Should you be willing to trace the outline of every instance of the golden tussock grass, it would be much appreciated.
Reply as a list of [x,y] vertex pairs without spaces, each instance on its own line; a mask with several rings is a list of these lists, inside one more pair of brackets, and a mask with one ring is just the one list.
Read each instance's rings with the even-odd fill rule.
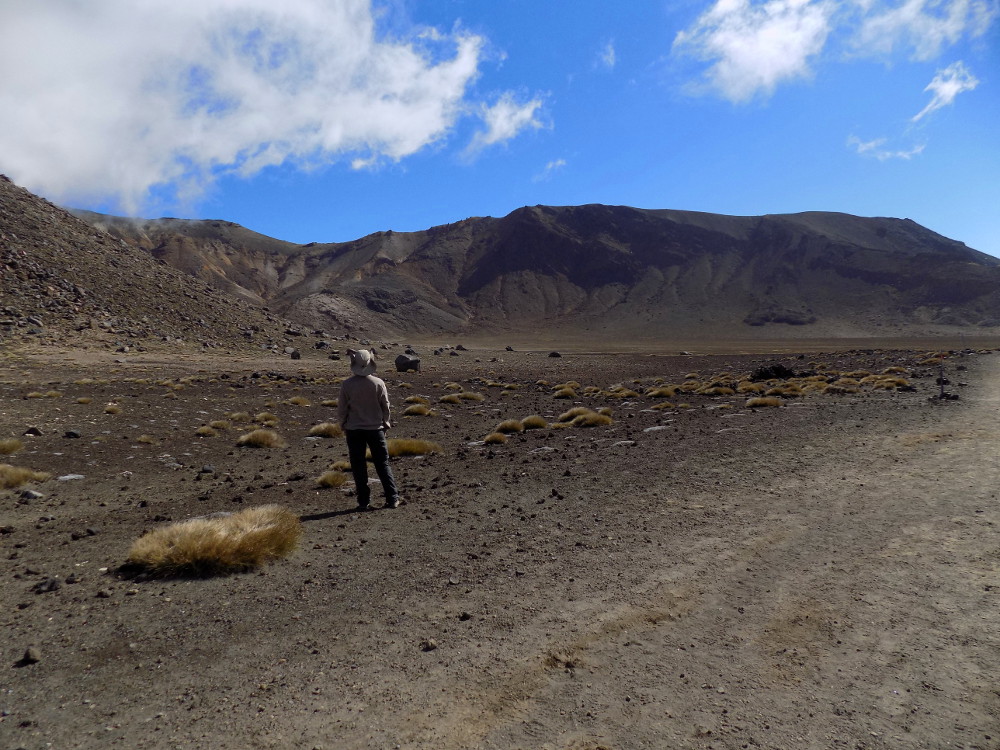
[[214,420],[207,425],[216,430],[227,430],[231,428],[230,422],[226,420]]
[[503,385],[502,388],[507,391],[520,389],[520,384],[509,383]]
[[910,387],[909,381],[904,378],[898,377],[879,376],[879,379],[873,383],[873,388],[880,389],[891,390]]
[[163,399],[164,398],[172,400],[176,400],[178,397],[176,393],[172,392],[168,392],[163,395]]
[[154,437],[147,434],[143,434],[136,438],[136,442],[140,444],[144,444],[151,445],[156,443],[156,439]]
[[272,430],[266,429],[256,429],[237,438],[236,444],[241,447],[266,448],[281,448],[285,447],[285,442],[277,433]]
[[430,399],[424,396],[417,395],[413,395],[405,398],[403,402],[409,404],[426,405],[430,405]]
[[254,569],[265,563],[287,556],[296,546],[302,534],[300,518],[288,509],[277,505],[250,508],[231,515],[193,519],[154,530],[135,540],[128,554],[127,564],[139,567],[155,575],[166,576],[204,576],[226,574]]
[[694,379],[698,379],[700,375],[696,372],[690,372],[685,375],[685,379],[691,380]]
[[576,390],[582,388],[581,384],[577,381],[568,381],[564,383],[551,386],[551,389],[555,391],[567,388]]
[[324,422],[313,426],[308,430],[308,435],[312,437],[338,438],[344,435],[343,431],[339,424],[330,422]]
[[535,382],[535,385],[542,386],[548,386],[550,385],[549,381],[542,379],[540,379]]
[[397,385],[398,388],[403,389],[409,389],[413,387],[411,383],[407,382],[399,382]]
[[524,427],[521,421],[517,420],[505,420],[497,425],[494,429],[494,432],[503,433],[512,433],[524,431]]
[[720,386],[715,385],[699,389],[698,393],[701,395],[712,396],[728,396],[735,395],[735,390],[727,386]]
[[660,410],[676,408],[672,402],[662,402],[652,406],[649,408],[656,410]]
[[524,430],[539,429],[544,429],[548,427],[548,423],[544,418],[539,415],[531,415],[521,420],[521,423]]
[[307,398],[303,396],[296,396],[289,398],[286,402],[287,404],[297,406],[305,406],[303,407],[311,406],[311,401]]
[[38,472],[27,468],[14,466],[7,464],[0,464],[0,487],[6,489],[10,489],[18,487],[28,482],[40,482],[49,479],[51,475],[44,472]]
[[741,381],[736,388],[737,392],[742,394],[747,393],[760,393],[765,390],[765,386],[762,384],[749,381]]
[[498,444],[505,444],[508,440],[508,435],[498,432],[493,432],[484,437],[484,442],[491,445]]
[[349,471],[351,467],[349,460],[342,459],[336,461],[331,464],[329,468],[334,471],[339,471],[344,472]]
[[344,485],[348,479],[347,475],[343,471],[335,470],[329,470],[320,475],[316,480],[317,486],[325,488],[334,488]]
[[604,414],[600,414],[596,412],[589,412],[591,413],[582,414],[574,418],[570,423],[575,427],[591,427],[610,425],[614,420],[609,416]]
[[45,397],[45,394],[39,391],[33,391],[28,393],[23,397],[26,399],[40,399]]
[[768,389],[765,393],[765,397],[778,396],[787,398],[791,398],[799,396],[802,394],[802,390],[798,385],[790,383],[786,383]]
[[321,402],[321,406],[331,408],[336,408],[338,405],[338,399],[326,399]]
[[119,414],[123,411],[120,405],[116,403],[108,403],[104,409],[104,413],[114,415]]
[[838,395],[849,394],[855,394],[860,392],[860,388],[858,386],[838,384],[837,382],[826,386],[822,392],[826,394]]
[[218,435],[218,432],[210,426],[204,425],[199,427],[195,430],[195,434],[200,437],[214,437]]
[[269,412],[265,411],[259,413],[255,415],[253,421],[260,423],[276,423],[279,421],[277,416]]
[[443,452],[441,446],[434,442],[420,439],[388,439],[387,444],[388,452],[391,457],[425,455]]
[[562,388],[556,391],[553,395],[554,398],[563,399],[575,399],[577,395],[574,389],[566,387],[567,388]]
[[458,393],[459,399],[480,402],[486,399],[484,395],[476,392],[466,391]]
[[672,385],[664,386],[648,389],[645,395],[650,398],[670,398],[675,397],[679,389],[678,386]]
[[75,400],[77,404],[85,405],[90,403],[93,401],[92,397],[80,397]]
[[576,417],[590,413],[593,413],[593,410],[586,407],[581,406],[572,408],[560,415],[557,419],[558,422],[570,422]]
[[81,386],[87,386],[96,384],[97,381],[91,378],[83,378],[74,381],[74,385]]
[[235,423],[245,423],[251,421],[251,416],[246,412],[231,412],[227,414],[228,419]]
[[774,396],[762,396],[751,398],[746,402],[746,406],[750,408],[773,407],[779,407],[783,403],[781,398]]
[[607,397],[623,399],[628,398],[637,398],[640,394],[633,390],[618,386],[602,393]]
[[3,439],[0,439],[0,455],[9,455],[21,450],[24,446],[23,442],[17,438],[7,438]]
[[449,382],[444,384],[443,389],[451,391],[460,391],[464,390],[463,386],[456,382]]
[[461,400],[458,394],[452,393],[440,397],[438,400],[440,403],[459,404]]
[[611,408],[607,406],[602,406],[595,411],[599,414],[607,416],[613,416],[613,412]]
[[402,412],[403,416],[430,416],[434,413],[424,404],[417,403],[409,406]]
[[885,368],[882,372],[883,375],[908,375],[909,373],[908,369],[904,367],[900,366],[893,366],[891,367]]

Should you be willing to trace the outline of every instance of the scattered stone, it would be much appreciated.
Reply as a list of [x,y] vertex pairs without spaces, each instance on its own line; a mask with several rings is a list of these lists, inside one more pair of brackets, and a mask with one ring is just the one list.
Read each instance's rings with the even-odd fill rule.
[[459,620],[464,622],[469,620],[472,619],[472,615],[468,612],[463,611],[459,616]]
[[551,351],[548,355],[548,357],[553,358],[558,358],[562,356],[558,351]]
[[95,594],[96,598],[110,598],[114,595],[111,589],[101,589]]
[[27,429],[23,434],[26,436],[40,436],[44,433],[37,427],[33,426]]
[[420,642],[420,647],[421,651],[425,652],[429,652],[438,649],[438,644],[435,639],[429,638],[430,639],[425,639]]
[[41,661],[42,655],[41,650],[35,646],[28,646],[21,660],[17,664],[17,666],[26,666],[35,664]]
[[64,434],[64,438],[71,439],[78,439],[82,437],[82,435],[79,431],[75,430],[67,430]]
[[24,500],[36,500],[44,498],[44,494],[35,490],[27,489],[20,492],[19,497]]
[[300,360],[302,356],[300,351],[298,349],[294,349],[290,354],[290,358],[293,360]]
[[48,593],[58,591],[61,587],[62,583],[56,575],[52,577],[43,579],[34,585],[31,590],[36,594]]
[[68,474],[57,477],[57,481],[64,481],[81,480],[85,478],[83,474]]

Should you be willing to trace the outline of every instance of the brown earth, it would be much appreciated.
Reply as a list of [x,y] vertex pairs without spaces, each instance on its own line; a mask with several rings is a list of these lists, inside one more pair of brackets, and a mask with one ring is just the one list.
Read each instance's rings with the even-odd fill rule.
[[[356,513],[350,491],[317,489],[314,477],[346,452],[342,440],[308,440],[307,427],[330,418],[344,362],[181,356],[79,354],[48,348],[3,360],[1,439],[40,428],[8,462],[53,474],[30,500],[18,488],[0,493],[1,747],[6,748],[702,748],[995,748],[1000,746],[1000,597],[996,454],[1000,367],[994,354],[962,352],[944,361],[957,401],[936,400],[938,370],[918,350],[832,350],[807,354],[663,356],[522,352],[482,349],[424,359],[425,372],[401,376],[382,368],[395,408],[394,436],[436,440],[442,454],[393,461],[406,503],[398,509]],[[303,516],[303,542],[292,556],[253,573],[205,579],[129,578],[116,572],[139,534],[170,521],[268,503],[281,503]],[[583,387],[621,384],[641,394],[653,383],[745,373],[768,363],[825,373],[905,367],[914,392],[878,390],[788,398],[780,408],[748,409],[743,396],[683,396],[689,407],[651,410],[664,399],[583,394]],[[532,430],[491,448],[477,443],[500,421],[539,413],[551,422],[575,402],[558,400],[537,380],[580,382],[578,403],[613,408],[614,422],[605,427]],[[288,448],[258,451],[235,447],[239,426],[199,439],[194,430],[233,411],[275,413]],[[436,417],[402,417],[403,399],[417,393],[431,398]],[[439,405],[450,381],[486,398]]]

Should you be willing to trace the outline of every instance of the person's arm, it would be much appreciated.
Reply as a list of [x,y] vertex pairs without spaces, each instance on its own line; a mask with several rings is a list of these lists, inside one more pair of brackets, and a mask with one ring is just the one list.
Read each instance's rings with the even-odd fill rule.
[[382,426],[384,430],[389,430],[391,427],[391,420],[390,405],[388,397],[387,389],[384,384],[379,389],[379,401],[382,417]]
[[338,399],[337,416],[338,414],[338,423],[343,430],[348,414],[348,405],[344,385],[342,382]]

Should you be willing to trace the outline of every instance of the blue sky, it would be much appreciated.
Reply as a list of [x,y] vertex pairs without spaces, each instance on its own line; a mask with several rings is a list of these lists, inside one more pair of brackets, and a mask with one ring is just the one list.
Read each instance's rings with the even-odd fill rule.
[[622,4],[587,0],[390,0],[372,3],[365,0],[49,0],[39,3],[0,2],[0,173],[59,204],[127,215],[227,219],[276,238],[302,243],[345,241],[379,230],[412,231],[473,216],[501,216],[523,205],[604,203],[746,215],[822,210],[911,219],[979,250],[1000,256],[1000,0],[631,0]]

